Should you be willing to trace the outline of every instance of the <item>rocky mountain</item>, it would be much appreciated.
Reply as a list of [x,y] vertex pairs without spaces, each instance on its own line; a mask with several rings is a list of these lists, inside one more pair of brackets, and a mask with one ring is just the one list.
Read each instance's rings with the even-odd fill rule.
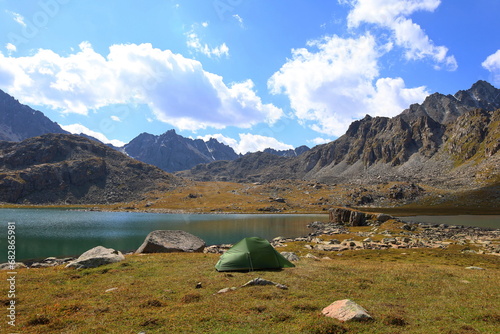
[[28,138],[48,133],[68,133],[61,128],[57,123],[53,122],[42,113],[18,102],[17,100],[0,90],[0,140],[13,141],[21,141]]
[[443,124],[447,124],[454,121],[460,116],[469,111],[478,108],[489,110],[500,109],[500,91],[489,83],[481,80],[473,84],[469,90],[461,90],[454,95],[446,95],[435,93],[426,98],[422,104],[414,104],[402,113],[402,117],[409,120],[416,117],[423,116],[428,116],[437,122]]
[[141,134],[124,146],[124,150],[129,156],[146,163],[154,165],[168,172],[172,172],[189,169],[201,163],[207,163],[220,160],[233,160],[239,157],[232,148],[219,142],[212,137],[208,142],[201,139],[190,139],[177,134],[174,130],[170,130],[159,136],[146,133]]
[[263,159],[263,154],[251,154],[244,159],[201,166],[181,174],[196,179],[223,179],[235,181],[267,181],[280,178],[307,179],[330,183],[342,182],[377,183],[393,181],[425,182],[429,184],[446,184],[454,186],[473,186],[488,179],[488,175],[498,176],[500,171],[498,147],[500,138],[498,131],[499,124],[497,120],[500,106],[500,90],[483,81],[478,81],[470,89],[451,95],[434,94],[426,98],[422,104],[415,104],[395,117],[367,117],[352,123],[346,133],[333,142],[318,146],[296,157],[279,160],[267,157]]
[[179,179],[153,166],[135,160],[103,144],[80,136],[61,134],[48,134],[18,142],[0,141],[0,202],[21,203],[59,204],[110,203],[137,200],[149,191],[171,189],[180,183]]
[[284,150],[277,150],[270,148],[265,149],[263,152],[273,154],[278,156],[287,157],[295,157],[305,152],[306,152],[311,149],[310,148],[304,145],[303,145],[294,149]]

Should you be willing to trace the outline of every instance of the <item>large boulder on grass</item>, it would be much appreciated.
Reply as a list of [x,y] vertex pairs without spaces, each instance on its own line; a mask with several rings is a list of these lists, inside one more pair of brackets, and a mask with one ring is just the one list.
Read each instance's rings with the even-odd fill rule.
[[98,246],[87,251],[81,255],[75,260],[66,265],[67,268],[74,268],[79,269],[88,268],[92,268],[111,263],[119,262],[125,259],[122,253],[111,248],[106,248],[102,246]]
[[187,232],[179,230],[157,230],[148,234],[148,235],[142,245],[137,249],[136,253],[159,253],[182,252],[202,252],[206,245],[202,239]]
[[362,321],[371,320],[372,318],[363,307],[352,301],[352,300],[347,299],[335,301],[331,304],[323,309],[322,312],[325,316],[334,318],[340,320],[341,322],[352,321]]

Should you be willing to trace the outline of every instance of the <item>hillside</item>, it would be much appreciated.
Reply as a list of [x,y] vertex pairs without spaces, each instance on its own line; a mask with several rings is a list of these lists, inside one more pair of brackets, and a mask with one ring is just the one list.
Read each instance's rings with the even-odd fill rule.
[[0,201],[12,203],[72,204],[95,203],[110,203],[137,200],[141,198],[146,192],[154,190],[168,190],[179,184],[179,180],[171,175],[153,166],[140,162],[95,141],[84,138],[80,136],[60,134],[49,134],[28,139],[18,143],[14,142],[0,142]]
[[304,179],[330,183],[379,183],[392,181],[413,182],[423,182],[427,184],[472,188],[486,185],[499,181],[495,178],[499,173],[499,147],[498,122],[500,103],[500,90],[483,81],[478,81],[468,90],[459,92],[453,96],[449,95],[434,94],[426,98],[422,105],[413,105],[396,117],[366,117],[352,123],[346,133],[334,141],[323,145],[319,145],[297,157],[278,159],[265,157],[259,152],[231,162],[219,162],[197,167],[189,171],[179,174],[198,180],[223,180],[242,182],[268,181],[281,178]]

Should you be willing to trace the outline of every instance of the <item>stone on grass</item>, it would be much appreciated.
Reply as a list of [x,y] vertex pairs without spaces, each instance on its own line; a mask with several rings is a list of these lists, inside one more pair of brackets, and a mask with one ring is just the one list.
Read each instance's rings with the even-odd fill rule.
[[24,263],[20,262],[16,262],[12,264],[7,262],[8,263],[4,263],[0,264],[0,270],[14,270],[18,269],[27,268],[27,267]]
[[217,293],[220,294],[226,293],[232,291],[236,290],[236,287],[232,287],[230,288],[224,288],[218,291]]
[[287,259],[289,261],[298,261],[301,259],[293,252],[281,252],[281,255]]
[[260,278],[256,278],[254,279],[253,279],[241,286],[242,287],[254,286],[261,285],[259,286],[269,285],[273,285],[277,287],[278,288],[285,290],[289,288],[285,285]]
[[466,267],[465,269],[476,270],[485,270],[485,269],[480,267],[474,266],[468,266],[470,267]]
[[352,321],[364,321],[372,319],[372,318],[365,309],[351,300],[346,299],[336,301],[323,309],[322,312],[325,316],[334,318],[340,320],[341,322]]
[[112,263],[123,261],[125,258],[122,253],[111,248],[106,248],[102,246],[97,246],[87,251],[81,255],[75,260],[66,265],[66,268],[74,268],[78,269],[87,268],[93,268]]
[[136,253],[159,253],[182,252],[202,252],[206,245],[202,239],[187,232],[178,230],[157,230],[148,234],[148,235],[142,245],[137,249]]

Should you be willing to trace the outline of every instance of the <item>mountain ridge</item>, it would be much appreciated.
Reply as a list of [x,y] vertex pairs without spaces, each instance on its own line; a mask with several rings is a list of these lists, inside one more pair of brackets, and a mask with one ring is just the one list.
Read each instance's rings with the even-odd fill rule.
[[33,137],[20,142],[0,142],[0,202],[21,203],[83,204],[88,203],[105,204],[128,201],[134,201],[150,191],[159,190],[167,191],[182,183],[179,179],[155,167],[133,159],[101,143],[77,135],[59,134],[46,134],[38,137]]
[[[331,183],[359,182],[424,181],[433,184],[447,184],[457,187],[473,187],[486,178],[474,178],[477,173],[482,174],[478,166],[498,174],[498,135],[495,130],[500,104],[500,90],[484,81],[477,81],[469,90],[459,91],[453,96],[436,93],[427,97],[422,104],[414,104],[395,117],[372,117],[368,115],[364,118],[353,122],[344,135],[329,143],[319,145],[299,156],[276,162],[269,159],[267,164],[260,164],[258,168],[245,168],[240,160],[218,164],[216,170],[210,166],[199,166],[195,169],[177,174],[195,179],[216,180],[222,177],[229,181],[247,182],[268,181],[280,178],[303,179]],[[468,141],[479,143],[470,158],[474,157],[479,146],[488,148],[489,156],[477,160],[475,166],[468,158],[457,164],[457,156],[461,151],[451,147],[469,145],[452,136],[455,127],[462,127],[467,135]],[[247,157],[245,164],[252,167],[251,157]],[[255,155],[255,159],[263,161],[261,155]],[[469,177],[477,181],[469,181],[464,176]],[[477,109],[478,105],[489,109]],[[482,114],[482,123],[478,118]],[[224,171],[221,175],[216,172]]]

